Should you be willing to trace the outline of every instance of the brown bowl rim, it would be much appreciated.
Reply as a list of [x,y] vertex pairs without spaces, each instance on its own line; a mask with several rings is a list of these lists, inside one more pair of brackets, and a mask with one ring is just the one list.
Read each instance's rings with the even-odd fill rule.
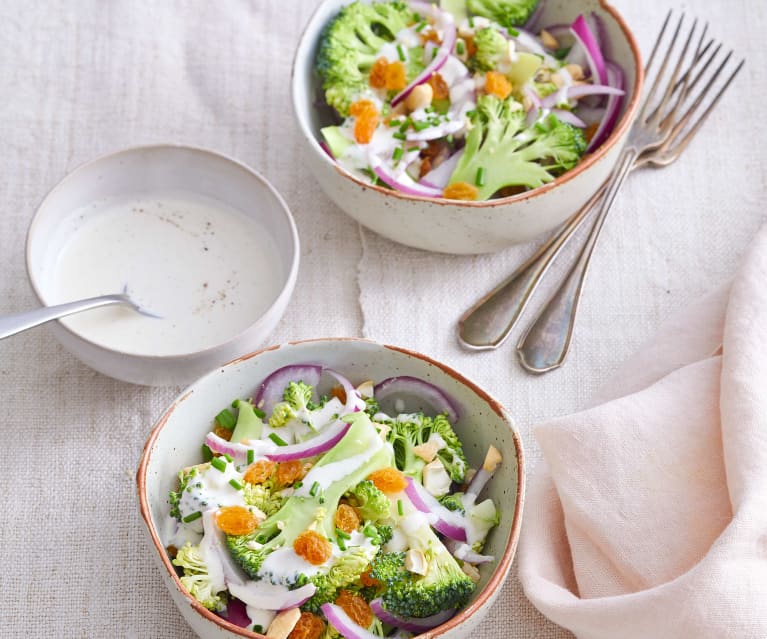
[[[505,549],[490,579],[472,603],[459,611],[453,618],[433,630],[417,635],[413,639],[434,639],[455,628],[477,612],[502,585],[508,574],[515,555],[520,533],[525,491],[525,469],[524,454],[521,437],[510,415],[503,405],[476,384],[451,367],[419,352],[401,347],[379,343],[373,340],[361,338],[315,338],[288,342],[267,347],[239,357],[216,369],[221,369],[283,347],[318,342],[352,341],[369,343],[413,357],[436,367],[470,389],[487,402],[488,406],[509,426],[514,444],[517,464],[517,486],[514,513]],[[140,513],[156,551],[177,589],[187,600],[192,609],[209,621],[234,634],[251,639],[264,639],[264,635],[259,634],[231,623],[207,609],[189,594],[181,583],[152,522],[151,512],[146,494],[147,472],[152,450],[161,431],[175,409],[193,393],[194,382],[170,405],[155,424],[144,445],[136,474],[136,481]]]

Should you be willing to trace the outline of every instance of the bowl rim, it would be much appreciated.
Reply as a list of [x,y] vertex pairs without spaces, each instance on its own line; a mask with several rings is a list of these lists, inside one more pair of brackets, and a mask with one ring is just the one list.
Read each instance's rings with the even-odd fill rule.
[[297,281],[300,259],[300,241],[295,220],[284,198],[264,175],[243,162],[227,154],[206,147],[174,143],[153,143],[127,147],[106,153],[81,163],[69,171],[54,184],[41,199],[33,214],[28,227],[25,242],[25,267],[28,281],[38,302],[43,305],[48,305],[44,298],[31,263],[31,248],[34,240],[33,235],[39,223],[39,214],[45,204],[56,195],[66,182],[77,178],[80,173],[101,162],[114,159],[124,155],[162,150],[183,151],[211,157],[218,161],[222,160],[233,165],[261,183],[273,196],[281,212],[289,230],[293,255],[290,263],[290,267],[274,300],[262,313],[243,329],[225,340],[203,349],[168,355],[159,355],[148,353],[139,353],[105,346],[72,329],[60,320],[56,320],[56,324],[70,335],[101,351],[145,361],[182,362],[213,354],[219,349],[235,342],[261,320],[272,312],[282,301],[285,295],[290,297]]
[[189,594],[181,583],[153,524],[151,510],[147,495],[147,471],[157,438],[177,407],[194,393],[194,387],[210,378],[217,377],[225,368],[286,346],[294,346],[313,343],[353,342],[370,344],[407,355],[436,367],[483,399],[508,427],[512,438],[517,466],[517,482],[515,507],[505,549],[490,578],[473,602],[459,611],[455,616],[433,630],[417,635],[413,639],[423,636],[436,638],[457,627],[474,614],[501,588],[509,572],[518,544],[524,507],[526,481],[524,451],[521,436],[511,416],[503,405],[478,385],[451,367],[422,353],[406,348],[382,343],[364,338],[341,337],[337,338],[317,338],[284,342],[243,355],[207,373],[191,384],[178,395],[155,423],[144,445],[136,474],[136,485],[140,513],[155,550],[177,590],[187,601],[191,608],[207,620],[232,633],[251,639],[264,636],[231,623],[207,609]]
[[295,87],[298,80],[297,68],[299,51],[307,46],[306,41],[310,34],[309,27],[313,25],[321,9],[333,0],[322,0],[310,17],[301,34],[295,51],[291,69],[291,100],[295,117],[301,132],[310,142],[311,152],[319,156],[321,161],[330,165],[343,177],[364,188],[405,201],[426,202],[440,206],[449,206],[472,209],[488,209],[533,199],[544,194],[553,189],[574,179],[601,160],[610,152],[632,123],[642,97],[645,76],[640,49],[633,33],[622,16],[608,0],[598,0],[600,7],[616,21],[631,50],[634,64],[635,78],[632,96],[621,118],[607,139],[593,152],[587,155],[574,167],[548,183],[525,192],[501,198],[479,201],[452,200],[441,198],[411,195],[365,182],[342,167],[321,148],[316,135],[310,130],[299,108]]

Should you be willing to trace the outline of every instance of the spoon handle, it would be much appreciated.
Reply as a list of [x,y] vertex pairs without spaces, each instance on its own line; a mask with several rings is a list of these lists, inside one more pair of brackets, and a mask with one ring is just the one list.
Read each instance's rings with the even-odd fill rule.
[[112,294],[41,308],[25,312],[0,317],[0,340],[28,329],[58,318],[103,306],[115,304],[123,304],[134,305],[126,296],[119,294]]
[[580,209],[543,245],[524,263],[500,284],[481,299],[460,318],[458,324],[458,340],[465,348],[473,350],[488,350],[497,348],[506,340],[550,265],[587,217],[600,198],[604,190],[604,184],[585,205]]

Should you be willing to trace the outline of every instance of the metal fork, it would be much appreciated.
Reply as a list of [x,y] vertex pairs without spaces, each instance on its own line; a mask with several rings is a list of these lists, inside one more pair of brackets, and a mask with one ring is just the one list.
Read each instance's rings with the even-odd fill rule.
[[[684,15],[682,15],[652,88],[638,117],[612,179],[611,200],[604,200],[591,234],[564,283],[518,345],[523,366],[534,372],[544,372],[560,366],[565,358],[572,334],[575,313],[590,257],[603,222],[618,189],[630,170],[648,165],[667,166],[678,158],[702,125],[743,65],[742,60],[730,75],[702,113],[692,122],[693,117],[730,61],[732,52],[727,55],[710,77],[706,78],[721,49],[720,44],[705,58],[714,43],[711,39],[704,45],[706,30],[705,26],[691,63],[683,74],[681,68],[695,31],[695,23],[689,34],[659,104],[648,113],[682,26]],[[493,349],[502,344],[519,319],[527,303],[551,263],[577,230],[585,221],[605,190],[607,183],[559,231],[516,271],[463,315],[459,322],[459,340],[465,347],[473,349]],[[663,38],[671,17],[669,12],[648,63],[649,71]],[[692,99],[694,89],[705,78],[707,85]],[[679,116],[687,98],[692,100],[688,108]]]

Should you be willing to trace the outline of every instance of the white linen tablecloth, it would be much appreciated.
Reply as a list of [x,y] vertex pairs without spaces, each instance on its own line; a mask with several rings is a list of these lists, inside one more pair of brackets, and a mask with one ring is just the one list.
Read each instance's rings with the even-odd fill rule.
[[[302,160],[289,104],[289,77],[294,45],[317,0],[255,0],[193,1],[84,0],[40,2],[8,0],[0,4],[0,142],[0,314],[24,310],[36,304],[25,275],[24,238],[32,213],[44,194],[66,173],[84,161],[127,146],[157,142],[187,143],[231,154],[263,173],[284,195],[295,216],[302,242],[302,264],[296,294],[270,342],[325,336],[363,336],[416,349],[457,367],[503,401],[516,417],[526,446],[529,469],[540,456],[529,430],[537,421],[581,409],[624,359],[676,308],[692,302],[714,283],[730,277],[751,236],[763,221],[767,157],[763,112],[767,79],[761,59],[767,15],[761,0],[688,0],[684,8],[710,22],[711,31],[748,58],[747,68],[681,160],[668,169],[637,173],[625,184],[594,259],[568,365],[544,377],[526,376],[517,364],[511,344],[493,353],[472,354],[461,350],[454,339],[456,318],[533,250],[529,245],[487,256],[459,257],[430,254],[393,244],[364,229],[341,213],[322,192]],[[0,613],[0,636],[187,638],[194,636],[171,602],[151,559],[135,503],[134,473],[141,448],[153,422],[179,388],[145,388],[117,382],[91,371],[62,349],[45,327],[0,342],[0,410],[3,445],[0,590],[7,600]],[[548,622],[526,601],[513,571],[500,599],[479,630],[479,637],[561,639],[570,635]],[[647,53],[667,8],[666,2],[615,0]]]

